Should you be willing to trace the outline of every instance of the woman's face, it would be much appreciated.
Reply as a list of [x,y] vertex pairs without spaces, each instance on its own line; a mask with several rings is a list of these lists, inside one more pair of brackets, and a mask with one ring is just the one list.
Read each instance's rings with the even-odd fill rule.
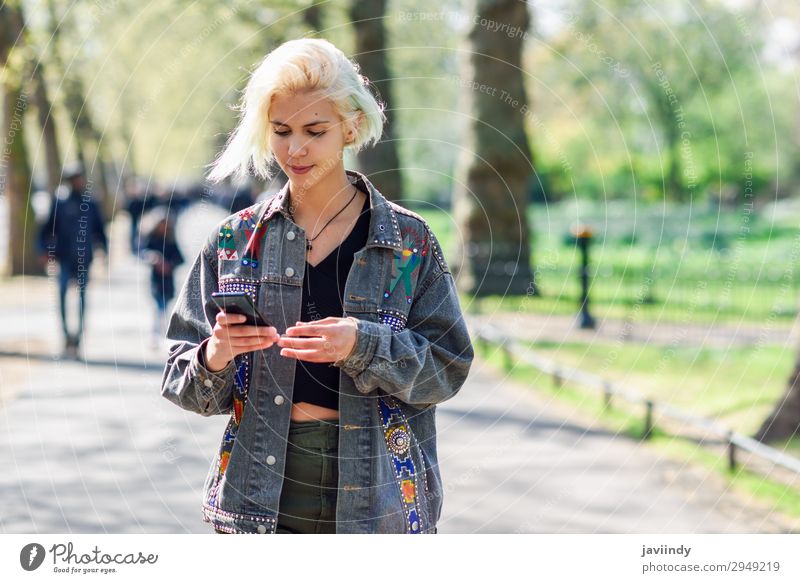
[[320,182],[333,172],[343,172],[343,148],[353,134],[345,134],[342,120],[336,112],[331,101],[315,93],[300,93],[292,95],[278,95],[274,97],[269,111],[270,133],[270,145],[278,163],[293,184],[307,189]]

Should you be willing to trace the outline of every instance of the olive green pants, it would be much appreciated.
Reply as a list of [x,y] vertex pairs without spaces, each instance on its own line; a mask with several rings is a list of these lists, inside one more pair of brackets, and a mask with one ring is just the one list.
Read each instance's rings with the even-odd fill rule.
[[336,507],[338,484],[338,435],[339,427],[335,421],[320,421],[291,422],[288,437],[286,460],[276,533],[293,534],[335,533]]

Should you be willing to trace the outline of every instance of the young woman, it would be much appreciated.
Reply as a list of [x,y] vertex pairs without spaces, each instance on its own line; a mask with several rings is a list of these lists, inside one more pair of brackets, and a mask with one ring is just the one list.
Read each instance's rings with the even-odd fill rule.
[[[203,516],[221,533],[434,533],[441,512],[443,491],[436,450],[435,405],[455,395],[465,381],[474,354],[452,276],[435,237],[421,217],[386,199],[364,175],[344,168],[343,153],[348,147],[355,151],[381,137],[384,115],[357,66],[332,44],[315,38],[287,42],[270,53],[250,77],[241,108],[241,120],[209,174],[213,181],[252,170],[266,178],[274,160],[289,178],[276,196],[228,217],[215,229],[195,261],[171,319],[167,336],[174,341],[165,369],[161,394],[182,407],[204,415],[231,415],[221,445],[205,482]],[[244,317],[217,311],[207,301],[217,291],[248,293],[271,326],[243,326]]]

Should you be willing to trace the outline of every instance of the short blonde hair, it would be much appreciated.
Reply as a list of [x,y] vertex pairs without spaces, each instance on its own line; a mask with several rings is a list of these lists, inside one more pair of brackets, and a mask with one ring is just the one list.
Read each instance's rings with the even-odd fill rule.
[[370,90],[368,79],[359,73],[359,66],[328,40],[304,38],[285,42],[269,53],[251,76],[238,109],[241,113],[239,123],[229,138],[224,149],[212,164],[209,180],[218,182],[231,175],[241,178],[248,176],[250,164],[257,175],[265,179],[272,178],[269,168],[274,156],[269,143],[269,110],[274,96],[311,91],[331,100],[335,111],[342,117],[345,133],[353,128],[356,137],[346,145],[355,152],[379,140],[383,131],[385,105],[378,102]]

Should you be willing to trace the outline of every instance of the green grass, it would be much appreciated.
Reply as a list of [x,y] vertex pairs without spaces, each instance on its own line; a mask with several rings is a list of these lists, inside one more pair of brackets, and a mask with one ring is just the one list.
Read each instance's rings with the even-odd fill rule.
[[[780,347],[765,347],[757,354],[747,354],[748,349],[721,351],[710,349],[665,349],[637,346],[610,347],[599,343],[550,345],[533,342],[536,352],[568,366],[596,373],[602,371],[601,376],[618,381],[628,389],[663,402],[669,402],[689,412],[713,417],[732,428],[748,433],[757,427],[783,389],[782,384],[789,372],[793,355]],[[592,417],[612,433],[639,440],[644,432],[644,407],[617,400],[608,405],[597,391],[565,383],[557,388],[551,377],[525,364],[508,362],[498,348],[477,343],[476,350],[492,365],[504,371],[513,379],[533,387],[539,392],[567,404]],[[648,444],[677,461],[702,465],[723,477],[733,490],[761,501],[772,508],[793,517],[800,517],[800,490],[772,480],[741,467],[734,472],[728,470],[726,456],[702,448],[692,441],[669,433],[659,426],[657,417]],[[790,454],[800,452],[800,438],[786,443],[774,445]],[[657,375],[656,369],[667,355],[671,365],[662,367]],[[758,383],[761,388],[752,390],[753,383]]]
[[[578,202],[529,208],[532,265],[542,297],[522,298],[528,310],[539,313],[574,314],[580,293],[578,275],[579,256],[574,246],[565,242],[565,235],[578,219],[594,226],[597,232],[591,253],[591,306],[597,317],[620,319],[635,317],[643,321],[683,321],[688,319],[709,324],[754,325],[768,319],[776,326],[788,327],[796,316],[800,289],[800,265],[792,265],[791,258],[797,258],[798,231],[786,217],[773,220],[753,214],[744,222],[741,214],[734,211],[721,212],[716,208],[635,204],[635,213],[630,204]],[[450,256],[464,240],[451,214],[423,208],[423,214],[438,237],[446,256]],[[483,299],[492,308],[510,312],[518,307],[520,298],[492,297]],[[642,302],[644,296],[653,302]]]
[[793,368],[795,354],[793,348],[777,345],[768,345],[737,347],[696,347],[677,342],[667,346],[649,345],[615,342],[594,341],[590,343],[557,343],[534,342],[529,347],[538,354],[577,369],[591,371],[656,401],[669,404],[690,413],[714,419],[726,426],[744,434],[752,434],[771,411],[774,404],[784,391],[786,381]]

